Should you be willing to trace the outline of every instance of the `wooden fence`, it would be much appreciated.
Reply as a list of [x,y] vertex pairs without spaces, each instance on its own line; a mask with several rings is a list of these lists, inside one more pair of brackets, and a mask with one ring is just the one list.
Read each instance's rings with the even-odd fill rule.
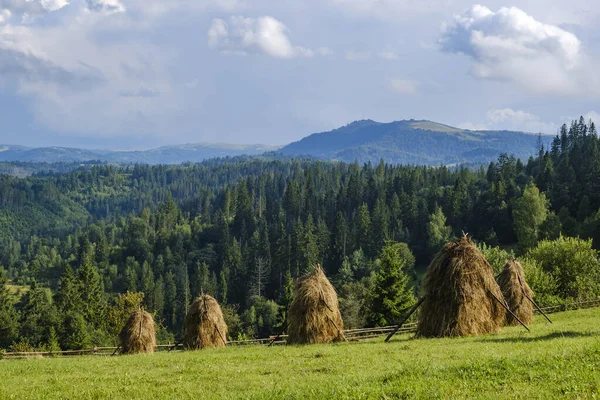
[[[110,356],[117,353],[118,347],[93,347],[95,348],[84,350],[74,350],[51,352],[4,352],[0,353],[0,359],[10,359],[37,358],[63,356],[67,357],[87,355],[96,356]],[[396,326],[385,326],[387,327],[366,328],[345,330],[344,334],[347,340],[352,342],[372,339],[378,337],[389,334]],[[540,308],[546,313],[551,313],[584,308],[600,307],[600,298],[584,301]],[[287,335],[280,335],[277,339],[273,336],[266,338],[234,341],[227,342],[229,346],[261,345],[268,346],[273,342],[273,345],[286,345]],[[155,346],[157,351],[164,351],[183,350],[182,344],[164,344]],[[410,333],[415,331],[417,323],[413,322],[402,325],[404,326],[396,333]],[[540,313],[536,309],[535,313]]]

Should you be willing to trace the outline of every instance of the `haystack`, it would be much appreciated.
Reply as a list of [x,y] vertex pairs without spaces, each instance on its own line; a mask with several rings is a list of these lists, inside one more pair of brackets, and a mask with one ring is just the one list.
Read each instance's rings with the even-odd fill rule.
[[336,292],[324,273],[320,265],[317,265],[315,271],[299,279],[295,284],[293,300],[289,308],[288,317],[288,344],[307,344],[326,343],[334,341],[343,340],[343,324]]
[[202,295],[193,302],[185,318],[183,346],[187,349],[192,350],[208,348],[225,347],[228,330],[221,308],[217,301],[212,297],[208,295]]
[[[533,292],[525,280],[523,266],[516,260],[509,260],[505,265],[503,271],[498,277],[498,284],[510,309],[523,323],[528,324],[533,321],[534,310],[532,302],[533,296]],[[506,324],[512,326],[520,324],[512,315],[506,314]]]
[[430,337],[444,337],[478,335],[498,332],[504,324],[506,316],[506,312],[504,308],[494,297],[504,302],[502,294],[494,278],[493,269],[472,241],[465,235],[460,239],[446,244],[437,254],[428,268],[424,283],[425,294],[417,329],[417,336]]
[[151,314],[143,310],[140,309],[133,312],[130,316],[120,335],[121,354],[148,353],[153,353],[156,345],[155,323]]

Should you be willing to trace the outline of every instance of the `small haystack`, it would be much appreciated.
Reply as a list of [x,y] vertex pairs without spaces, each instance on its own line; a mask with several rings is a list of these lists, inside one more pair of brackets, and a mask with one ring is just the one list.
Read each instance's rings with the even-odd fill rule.
[[343,324],[336,292],[324,273],[320,265],[317,266],[314,272],[299,279],[295,285],[293,300],[289,308],[288,317],[288,335],[287,344],[309,344],[326,343],[344,339],[343,332]]
[[121,353],[124,354],[147,353],[153,353],[156,345],[155,323],[151,314],[141,309],[132,312],[126,324],[119,335],[120,339]]
[[185,320],[183,344],[185,349],[192,350],[208,348],[225,347],[227,343],[226,339],[228,331],[221,308],[217,301],[212,297],[208,295],[201,295],[192,304],[186,316]]
[[[533,292],[525,280],[523,266],[516,260],[509,260],[505,265],[503,271],[498,277],[498,284],[510,309],[523,323],[528,324],[533,321],[534,310],[532,302],[533,296]],[[520,324],[511,314],[506,314],[506,324],[513,326]]]
[[506,316],[505,309],[497,300],[504,301],[502,294],[494,278],[492,267],[470,239],[465,235],[460,239],[446,244],[437,254],[428,268],[424,283],[425,294],[417,329],[417,336],[428,337],[443,337],[476,335],[498,332],[504,324]]

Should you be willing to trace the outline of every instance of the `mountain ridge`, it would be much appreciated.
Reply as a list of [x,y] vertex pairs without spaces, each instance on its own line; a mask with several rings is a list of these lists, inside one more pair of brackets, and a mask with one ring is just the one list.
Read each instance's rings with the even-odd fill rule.
[[[275,146],[260,144],[238,144],[201,142],[162,146],[145,150],[89,149],[57,146],[37,147],[14,145],[0,145],[0,162],[10,162],[14,161],[51,163],[62,162],[83,162],[96,161],[126,164],[177,164],[185,162],[200,162],[212,158],[232,157],[244,155],[253,156],[268,154],[272,156],[303,157],[351,162],[377,162],[382,159],[386,162],[396,164],[449,165],[467,163],[484,163],[494,160],[502,153],[514,154],[518,158],[525,159],[536,153],[539,139],[534,133],[503,130],[469,130],[427,120],[404,120],[388,122],[379,122],[367,119],[354,121],[346,125],[329,131],[315,133],[284,146]],[[542,136],[542,144],[549,145],[552,136]]]
[[[308,155],[333,160],[366,162],[383,160],[388,163],[404,164],[445,165],[468,163],[484,163],[495,160],[501,153],[514,154],[516,158],[526,159],[537,152],[540,138],[536,134],[516,131],[500,130],[485,130],[477,131],[458,128],[426,120],[405,120],[382,123],[370,120],[360,120],[328,132],[315,133],[283,147],[279,152],[285,155]],[[552,136],[543,135],[540,141],[545,147],[551,142]]]

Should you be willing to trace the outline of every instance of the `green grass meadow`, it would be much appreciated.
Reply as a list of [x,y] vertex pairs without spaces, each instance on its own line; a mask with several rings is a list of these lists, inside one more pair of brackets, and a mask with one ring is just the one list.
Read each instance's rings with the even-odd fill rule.
[[447,339],[413,339],[412,335],[395,336],[391,343],[384,343],[382,338],[361,342],[297,347],[293,346],[264,347],[252,346],[190,352],[162,352],[151,355],[58,358],[0,361],[0,399],[94,399],[98,398],[193,399],[398,399],[417,398],[430,399],[479,398],[490,399],[507,398],[540,399],[564,398],[571,399],[591,399],[600,397],[600,308],[552,314],[554,324],[550,325],[538,315],[528,334],[522,327],[506,328],[501,334],[482,337]]

